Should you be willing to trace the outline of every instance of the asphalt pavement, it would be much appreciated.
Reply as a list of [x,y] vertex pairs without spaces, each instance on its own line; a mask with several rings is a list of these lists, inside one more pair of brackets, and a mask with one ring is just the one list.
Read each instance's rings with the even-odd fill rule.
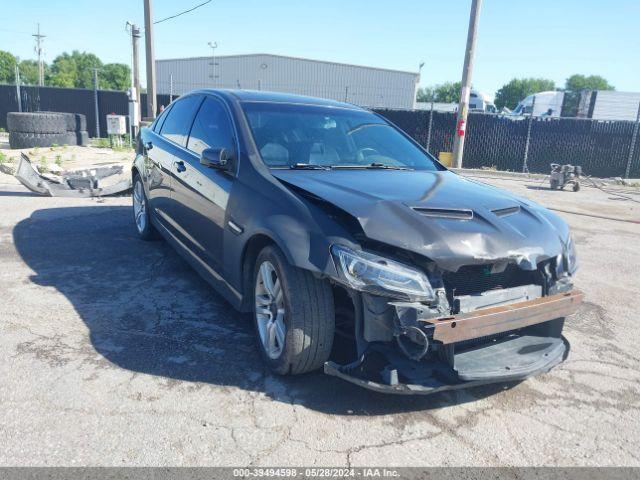
[[567,361],[547,374],[516,384],[493,386],[422,397],[397,397],[373,393],[320,373],[285,379],[269,374],[259,360],[249,319],[236,313],[163,242],[142,242],[135,235],[129,198],[85,199],[43,198],[27,192],[10,175],[0,175],[0,465],[114,466],[141,465],[413,466],[640,465],[640,319],[637,302],[640,297],[640,209],[637,202],[587,186],[579,192],[550,192],[540,180],[486,175],[483,180],[555,208],[571,225],[581,261],[576,285],[586,293],[586,301],[576,315],[567,321],[565,333],[572,347]]

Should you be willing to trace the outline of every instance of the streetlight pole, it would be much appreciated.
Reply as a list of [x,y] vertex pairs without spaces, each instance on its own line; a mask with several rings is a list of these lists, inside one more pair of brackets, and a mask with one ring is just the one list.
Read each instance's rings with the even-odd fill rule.
[[215,50],[218,46],[217,42],[213,42],[209,41],[208,45],[212,50],[212,72],[211,76],[213,85],[215,88],[216,83],[215,78]]
[[477,32],[479,20],[479,16],[482,0],[472,0],[467,40],[461,86],[461,95],[457,115],[456,134],[454,138],[453,159],[453,166],[457,168],[461,168],[462,164],[466,126],[474,62]]
[[414,97],[413,108],[415,109],[416,107],[418,92],[420,88],[421,74],[422,69],[426,63],[423,61],[419,63],[418,74],[417,81],[415,87],[415,92]]

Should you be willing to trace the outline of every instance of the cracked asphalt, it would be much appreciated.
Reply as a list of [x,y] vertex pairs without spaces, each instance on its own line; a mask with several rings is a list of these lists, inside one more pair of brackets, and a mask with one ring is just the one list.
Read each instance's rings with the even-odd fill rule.
[[[638,350],[640,323],[636,301],[640,296],[640,223],[640,211],[638,204],[589,187],[577,193],[548,191],[537,181],[487,176],[484,180],[553,207],[575,213],[560,213],[572,226],[581,264],[577,284],[586,294],[586,302],[564,329],[572,348],[568,360],[548,374],[516,384],[486,387],[425,397],[396,397],[372,393],[319,373],[292,378],[273,377],[260,363],[248,318],[238,315],[163,242],[144,243],[135,237],[128,197],[101,200],[48,198],[31,195],[10,176],[0,175],[0,465],[181,466],[313,465],[392,466],[640,465],[640,357]],[[593,214],[617,219],[594,218]]]

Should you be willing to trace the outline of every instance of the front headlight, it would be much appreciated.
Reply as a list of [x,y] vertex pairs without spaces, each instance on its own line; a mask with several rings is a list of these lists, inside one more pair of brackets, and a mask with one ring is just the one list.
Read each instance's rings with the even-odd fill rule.
[[354,289],[380,295],[386,295],[404,299],[411,299],[429,301],[435,298],[434,292],[428,279],[424,273],[395,261],[370,253],[362,251],[355,251],[339,245],[333,245],[331,250],[340,278]]

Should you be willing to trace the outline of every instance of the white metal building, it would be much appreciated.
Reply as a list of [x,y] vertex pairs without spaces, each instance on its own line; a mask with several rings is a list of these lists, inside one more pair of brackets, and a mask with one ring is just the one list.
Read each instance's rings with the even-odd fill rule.
[[418,72],[409,72],[266,54],[250,54],[222,56],[156,60],[156,77],[158,93],[179,95],[198,88],[234,88],[286,92],[350,102],[361,106],[406,109],[414,109],[416,89],[420,78]]

